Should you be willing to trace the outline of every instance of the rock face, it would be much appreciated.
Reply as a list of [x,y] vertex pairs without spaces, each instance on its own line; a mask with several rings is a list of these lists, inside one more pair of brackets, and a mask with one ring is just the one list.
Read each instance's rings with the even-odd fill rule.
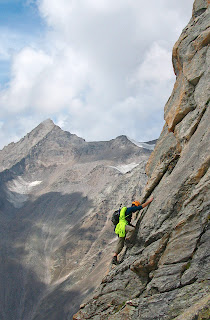
[[124,135],[110,141],[100,142],[88,142],[68,132],[64,132],[50,120],[46,120],[17,143],[13,143],[3,149],[0,153],[0,241],[1,245],[0,256],[0,320],[46,320],[71,319],[85,298],[89,297],[107,271],[116,239],[111,222],[110,216],[114,210],[118,209],[121,203],[131,203],[140,193],[147,180],[145,173],[145,166],[151,152],[151,144],[143,144],[144,148],[138,146],[132,142]]
[[137,223],[137,229],[135,243],[133,247],[127,250],[122,263],[115,267],[102,281],[92,299],[82,306],[73,319],[113,320],[132,319],[150,320],[169,319],[183,320],[210,319],[210,304],[209,281],[210,259],[209,245],[210,235],[209,225],[210,211],[210,182],[209,175],[210,153],[210,132],[209,128],[210,116],[210,66],[210,2],[206,0],[195,0],[193,7],[193,14],[189,23],[182,33],[173,50],[173,60],[174,70],[177,77],[172,94],[165,106],[165,124],[159,139],[146,167],[146,171],[149,179],[142,193],[142,202],[153,193],[155,200],[144,211]]

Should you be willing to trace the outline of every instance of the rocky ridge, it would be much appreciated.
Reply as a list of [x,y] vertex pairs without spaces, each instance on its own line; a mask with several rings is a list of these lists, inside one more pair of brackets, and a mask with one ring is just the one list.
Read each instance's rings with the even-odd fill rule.
[[210,113],[209,107],[210,101],[210,46],[210,2],[206,0],[195,0],[191,19],[174,46],[172,56],[176,80],[173,91],[166,105],[164,112],[165,124],[154,150],[145,168],[149,179],[142,193],[142,202],[153,193],[155,200],[145,210],[137,222],[137,229],[134,246],[125,253],[122,263],[117,266],[104,278],[94,294],[91,300],[81,306],[80,310],[74,315],[73,319],[114,320],[132,319],[151,320],[179,320],[210,319],[209,271],[210,265],[209,238],[210,240],[209,219],[210,206],[209,177],[210,151],[210,133],[209,129]]

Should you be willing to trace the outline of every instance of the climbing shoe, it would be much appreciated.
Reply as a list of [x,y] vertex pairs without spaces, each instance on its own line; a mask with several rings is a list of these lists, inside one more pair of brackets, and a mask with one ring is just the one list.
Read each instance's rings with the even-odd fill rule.
[[113,256],[112,260],[112,264],[117,265],[118,263],[117,256]]

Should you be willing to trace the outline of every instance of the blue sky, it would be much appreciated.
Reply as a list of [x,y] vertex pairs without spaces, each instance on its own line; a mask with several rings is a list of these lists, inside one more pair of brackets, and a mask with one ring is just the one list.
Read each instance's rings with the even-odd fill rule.
[[109,140],[123,133],[138,141],[146,141],[158,138],[164,122],[163,115],[164,106],[170,96],[175,80],[171,60],[172,49],[182,30],[190,20],[194,0],[152,0],[147,4],[142,0],[134,1],[126,0],[50,0],[0,0],[0,148],[11,142],[16,142],[46,118],[50,118],[63,129],[82,137],[88,141],[93,140]]
[[[40,20],[37,8],[32,1],[31,3],[21,0],[1,0],[0,4],[1,6],[1,14],[0,12],[1,23],[10,25],[10,27],[18,28],[18,29],[22,27],[23,23],[27,25],[31,27],[32,26],[37,24],[37,20]],[[25,25],[24,26],[24,32],[25,30]]]
[[1,10],[0,13],[1,24],[4,24],[12,28],[13,27],[16,29],[22,30],[24,32],[36,31],[38,29],[43,26],[43,20],[40,16],[36,0],[0,0],[0,6]]
[[[10,42],[10,47],[9,49],[11,53],[16,53],[20,50],[36,37],[40,38],[45,29],[44,20],[40,16],[38,9],[34,1],[16,0],[0,0],[0,22],[1,38],[6,38],[9,33],[11,38],[13,38],[13,46]],[[0,84],[3,85],[9,81],[9,71],[11,63],[12,54],[11,54],[10,58],[0,57]]]

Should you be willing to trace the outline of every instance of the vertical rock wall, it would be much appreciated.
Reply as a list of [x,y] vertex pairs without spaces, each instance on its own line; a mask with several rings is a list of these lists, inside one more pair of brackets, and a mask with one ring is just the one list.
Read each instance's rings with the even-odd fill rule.
[[161,319],[175,319],[179,320],[210,319],[209,303],[210,299],[209,286],[209,271],[210,267],[209,246],[210,231],[208,222],[210,215],[210,182],[209,175],[210,153],[210,112],[209,108],[210,100],[210,9],[210,0],[195,0],[193,7],[192,18],[173,48],[173,63],[176,80],[173,91],[164,109],[165,124],[155,149],[149,160],[146,170],[149,178],[147,185],[142,195],[142,202],[153,193],[155,200],[144,211],[137,223],[135,245],[126,251],[123,262],[108,274],[103,280],[92,300],[88,301],[73,318],[76,319],[112,320],[133,319],[150,320]]

